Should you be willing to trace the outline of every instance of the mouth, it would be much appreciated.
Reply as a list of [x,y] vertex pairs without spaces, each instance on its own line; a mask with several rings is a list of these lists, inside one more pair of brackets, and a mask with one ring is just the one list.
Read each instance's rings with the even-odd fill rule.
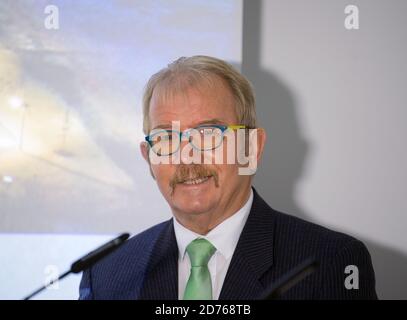
[[196,185],[201,184],[209,180],[212,176],[205,176],[207,177],[196,178],[188,179],[181,182],[180,183],[180,184],[187,185]]
[[196,165],[195,171],[191,169],[187,166],[181,166],[176,173],[176,176],[170,180],[169,185],[171,191],[171,196],[174,196],[174,191],[178,188],[186,192],[204,192],[209,191],[212,186],[212,182],[217,189],[219,186],[219,181],[218,173],[214,170],[207,169]]

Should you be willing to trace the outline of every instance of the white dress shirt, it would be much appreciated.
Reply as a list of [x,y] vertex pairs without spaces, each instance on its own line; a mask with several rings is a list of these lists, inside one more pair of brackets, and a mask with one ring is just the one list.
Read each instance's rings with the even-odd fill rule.
[[225,277],[239,238],[245,224],[251,208],[253,200],[253,191],[251,189],[249,198],[242,208],[221,223],[205,235],[198,234],[186,228],[182,225],[174,218],[174,229],[179,251],[178,268],[178,295],[180,300],[182,300],[187,282],[189,278],[191,266],[189,257],[186,252],[186,248],[190,242],[198,238],[204,238],[211,242],[213,246],[217,249],[209,261],[208,266],[211,275],[212,289],[212,296],[214,300],[218,300]]

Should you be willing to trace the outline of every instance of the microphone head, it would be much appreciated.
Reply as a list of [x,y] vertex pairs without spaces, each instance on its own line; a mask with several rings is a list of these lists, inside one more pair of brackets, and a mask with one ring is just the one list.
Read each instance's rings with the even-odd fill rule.
[[305,278],[317,270],[319,266],[319,261],[312,257],[310,257],[301,263],[284,274],[268,287],[265,291],[260,297],[261,300],[272,300],[277,299],[287,291],[296,285]]
[[71,273],[78,273],[83,271],[87,269],[100,260],[114,251],[119,247],[129,238],[130,234],[128,233],[123,233],[123,234],[94,250],[88,254],[74,262],[71,266]]

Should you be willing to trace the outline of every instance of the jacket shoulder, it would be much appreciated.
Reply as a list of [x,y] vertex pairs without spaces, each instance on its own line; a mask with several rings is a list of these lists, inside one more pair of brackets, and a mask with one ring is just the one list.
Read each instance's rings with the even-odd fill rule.
[[152,249],[158,237],[167,225],[168,226],[169,221],[165,221],[149,228],[136,235],[132,237],[127,241],[119,248],[114,252],[101,261],[100,263],[95,265],[95,267],[99,267],[102,265],[110,264],[114,264],[114,266],[117,270],[117,262],[124,263],[128,260],[133,260],[130,262],[138,262],[132,266],[134,267],[140,265],[143,260],[143,256],[147,255]]
[[123,299],[130,298],[134,298],[137,288],[140,288],[143,280],[145,271],[148,266],[154,246],[160,234],[169,224],[171,219],[149,228],[126,241],[122,246],[87,270],[83,274],[80,286],[80,295],[79,299],[111,299],[119,297]]
[[278,232],[281,241],[289,241],[292,245],[301,246],[299,247],[306,246],[320,250],[324,249],[329,250],[333,250],[336,248],[340,248],[353,243],[360,242],[357,238],[341,232],[336,231],[315,223],[307,221],[297,217],[271,209],[273,211],[275,219],[275,224],[276,232]]
[[[275,243],[274,251],[276,263],[275,267],[280,270],[284,270],[288,266],[293,267],[305,259],[311,257],[315,258],[319,265],[318,272],[303,282],[304,287],[309,283],[313,283],[312,298],[317,299],[377,299],[375,288],[375,277],[370,254],[364,243],[358,239],[344,233],[335,231],[314,223],[309,222],[293,216],[273,210],[275,219]],[[351,270],[357,270],[358,280],[357,290],[348,290],[345,285],[347,274]],[[291,291],[292,299],[297,294],[296,290],[301,290],[301,286]]]

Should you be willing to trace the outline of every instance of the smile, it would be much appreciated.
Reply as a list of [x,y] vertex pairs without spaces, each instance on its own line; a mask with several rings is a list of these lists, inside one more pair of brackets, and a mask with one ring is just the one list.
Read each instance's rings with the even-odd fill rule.
[[211,177],[209,176],[207,177],[191,179],[186,180],[182,182],[182,184],[191,185],[195,185],[200,184],[206,181]]

